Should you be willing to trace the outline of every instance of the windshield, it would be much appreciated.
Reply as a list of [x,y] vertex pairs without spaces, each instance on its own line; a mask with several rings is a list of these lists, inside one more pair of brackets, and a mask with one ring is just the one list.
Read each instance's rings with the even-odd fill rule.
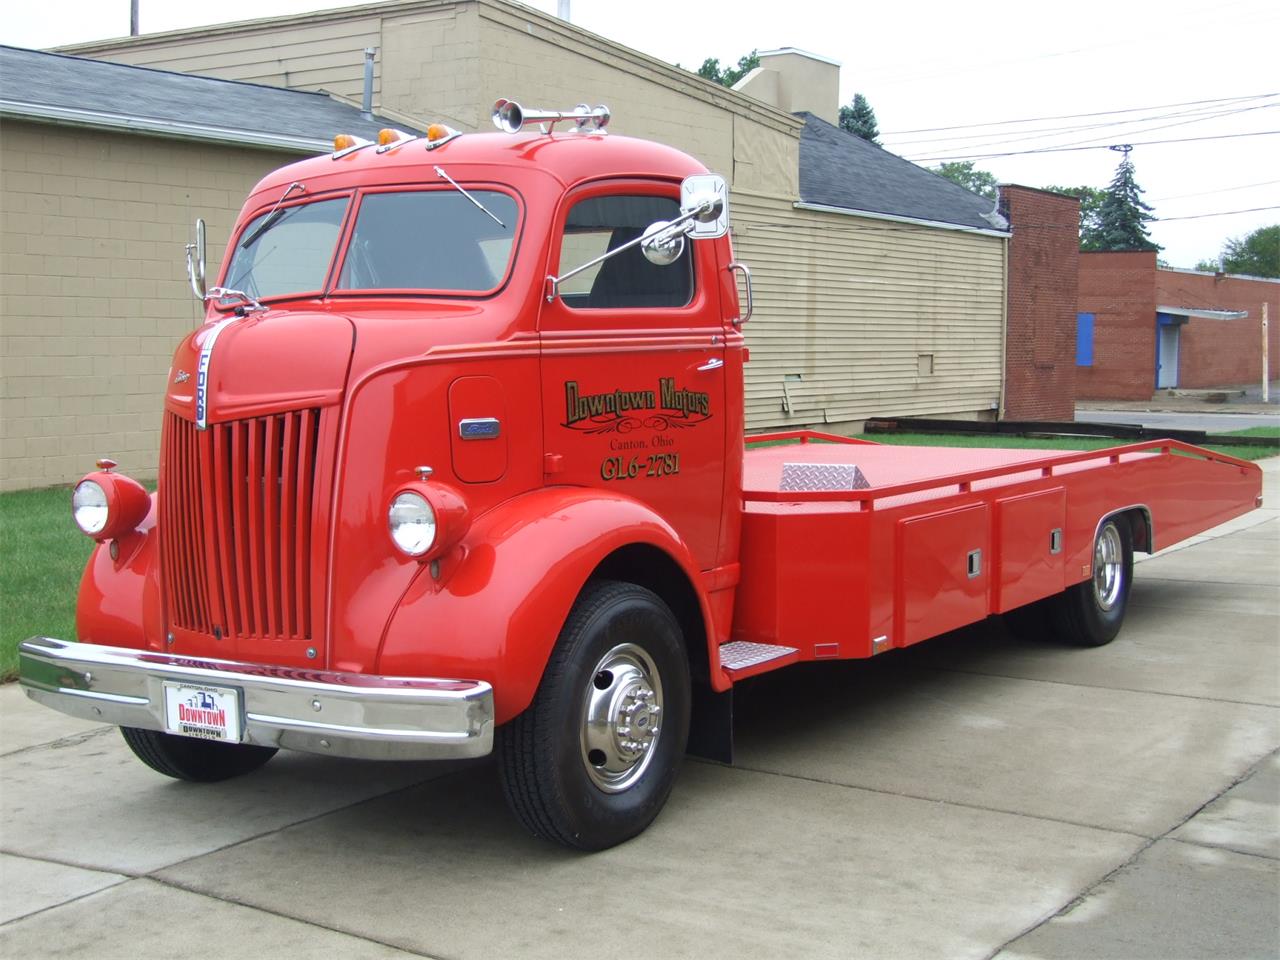
[[243,232],[235,248],[222,287],[234,290],[242,290],[255,297],[262,298],[322,291],[349,198],[342,197],[274,209],[254,219]]
[[466,194],[450,189],[442,190],[379,193],[364,195],[337,285],[340,290],[426,290],[465,293],[482,293],[495,289],[506,275],[513,251],[518,212],[516,201],[508,194],[491,190],[471,190]]

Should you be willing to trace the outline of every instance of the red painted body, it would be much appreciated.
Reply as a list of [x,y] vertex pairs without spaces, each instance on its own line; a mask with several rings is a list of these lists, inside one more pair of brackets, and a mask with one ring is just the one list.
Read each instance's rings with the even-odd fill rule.
[[[500,724],[528,706],[562,624],[585,582],[600,569],[632,571],[682,610],[686,638],[718,691],[745,674],[721,668],[718,647],[733,638],[797,647],[798,653],[779,660],[862,657],[919,640],[1055,592],[1089,577],[1095,528],[1109,513],[1142,504],[1161,548],[1255,506],[1261,475],[1255,466],[1172,444],[1073,456],[1013,451],[908,450],[863,443],[809,443],[743,451],[743,338],[729,238],[693,241],[693,297],[684,307],[578,309],[546,295],[545,279],[574,265],[559,262],[566,217],[574,204],[617,193],[678,199],[681,179],[704,170],[696,161],[664,146],[613,136],[464,135],[429,153],[419,140],[382,155],[371,149],[302,161],[264,178],[244,205],[225,263],[251,220],[273,209],[290,183],[304,183],[280,208],[336,197],[350,198],[322,290],[263,300],[268,309],[240,317],[211,301],[206,322],[177,348],[167,397],[159,491],[146,522],[121,538],[118,560],[99,546],[82,582],[77,628],[83,641],[197,656],[370,674],[487,680]],[[339,280],[359,203],[386,189],[451,191],[432,170],[437,164],[469,190],[507,194],[518,211],[514,252],[496,287],[474,294],[406,290],[343,293]],[[397,491],[434,487],[450,533],[444,547],[419,560],[399,551],[388,535],[387,510]],[[779,494],[778,478],[785,461],[857,463],[873,486],[855,493]],[[208,372],[207,430],[196,427],[195,384],[201,349],[216,335]],[[488,417],[501,424],[498,436],[465,439],[459,424]],[[967,577],[963,558],[981,548],[982,573]],[[1046,549],[1053,527],[1063,528],[1061,552]]]

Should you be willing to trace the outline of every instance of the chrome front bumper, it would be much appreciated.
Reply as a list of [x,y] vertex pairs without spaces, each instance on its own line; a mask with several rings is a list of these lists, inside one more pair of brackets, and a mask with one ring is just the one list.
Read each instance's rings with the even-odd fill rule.
[[177,681],[235,688],[240,692],[242,741],[326,755],[371,759],[434,759],[484,756],[493,750],[493,690],[483,681],[391,677],[271,666],[203,658],[189,658],[132,649],[68,642],[46,637],[34,637],[19,644],[20,681],[31,699],[67,714],[87,720],[164,731],[164,681]]

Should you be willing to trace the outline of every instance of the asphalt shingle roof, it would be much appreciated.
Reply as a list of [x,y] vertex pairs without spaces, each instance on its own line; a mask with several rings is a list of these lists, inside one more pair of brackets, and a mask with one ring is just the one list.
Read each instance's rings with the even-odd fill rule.
[[373,139],[380,128],[396,124],[384,118],[364,119],[359,109],[323,94],[192,75],[0,45],[0,102],[71,111],[128,121],[149,121],[179,128],[192,126],[312,141],[331,141],[335,133],[344,132]]
[[993,202],[806,112],[796,114],[805,121],[800,144],[800,193],[802,201],[869,212],[985,229],[998,228],[999,220],[994,223],[982,215],[992,213]]

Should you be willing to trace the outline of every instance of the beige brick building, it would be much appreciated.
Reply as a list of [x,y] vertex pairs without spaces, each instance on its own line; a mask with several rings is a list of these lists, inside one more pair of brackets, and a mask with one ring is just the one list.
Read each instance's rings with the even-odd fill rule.
[[[982,215],[983,200],[834,128],[839,65],[795,50],[764,53],[761,68],[732,91],[544,14],[503,0],[394,0],[371,5],[75,46],[66,52],[119,63],[360,99],[365,48],[375,49],[373,99],[378,112],[417,126],[439,119],[465,130],[486,129],[490,105],[499,95],[550,108],[604,102],[613,110],[612,132],[661,140],[692,154],[731,182],[736,254],[753,267],[757,315],[746,331],[752,355],[747,384],[748,425],[755,428],[816,424],[845,431],[876,415],[987,416],[1001,405],[1007,231]],[[71,482],[98,451],[112,450],[143,476],[156,458],[161,384],[172,346],[197,313],[185,285],[181,246],[196,215],[210,220],[210,251],[223,244],[240,197],[259,174],[291,156],[246,145],[218,149],[219,165],[203,165],[201,147],[122,134],[30,125],[1,114],[0,170],[4,171],[4,435],[0,487]],[[45,217],[82,219],[59,242],[39,221]],[[10,231],[7,212],[21,208],[24,227]]]

